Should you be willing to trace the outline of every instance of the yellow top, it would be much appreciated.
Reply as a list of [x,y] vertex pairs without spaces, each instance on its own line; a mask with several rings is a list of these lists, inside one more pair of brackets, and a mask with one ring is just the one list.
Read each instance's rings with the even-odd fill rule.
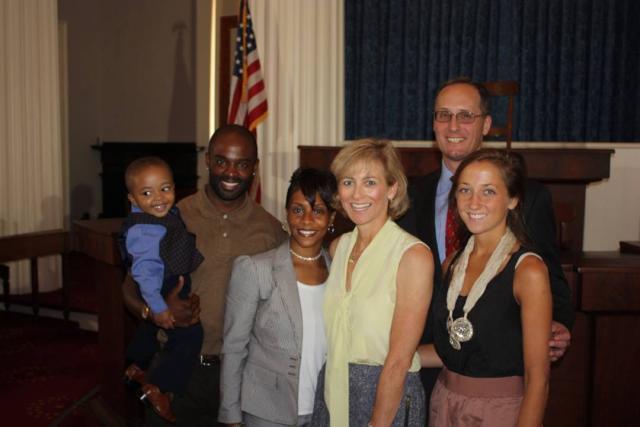
[[[420,240],[404,231],[393,220],[389,219],[362,253],[352,273],[350,291],[346,292],[346,275],[349,255],[357,239],[358,234],[357,227],[353,232],[344,234],[338,243],[328,279],[323,308],[327,342],[327,358],[325,378],[325,399],[329,412],[332,426],[347,426],[349,418],[349,363],[378,366],[383,365],[389,350],[390,333],[396,301],[396,278],[398,266],[402,256],[407,249],[416,244],[424,244]],[[415,352],[409,372],[417,372],[420,368],[420,360]]]

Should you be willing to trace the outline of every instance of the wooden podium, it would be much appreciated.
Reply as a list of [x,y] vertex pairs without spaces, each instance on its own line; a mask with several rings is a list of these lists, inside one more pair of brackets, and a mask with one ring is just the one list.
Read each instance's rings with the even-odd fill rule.
[[563,258],[565,273],[572,289],[576,311],[576,319],[572,332],[572,345],[562,361],[552,364],[550,390],[544,426],[618,426],[635,425],[640,417],[640,407],[637,403],[637,385],[640,381],[640,372],[637,367],[640,356],[640,255],[611,252],[600,252],[564,253]]
[[85,278],[95,283],[98,295],[98,334],[100,361],[102,370],[101,395],[112,410],[124,418],[128,420],[125,387],[123,380],[123,374],[125,366],[125,347],[135,325],[132,316],[126,314],[121,289],[124,274],[117,239],[123,218],[74,221],[73,225],[74,249],[90,257],[92,265],[87,270],[91,272],[91,277]]

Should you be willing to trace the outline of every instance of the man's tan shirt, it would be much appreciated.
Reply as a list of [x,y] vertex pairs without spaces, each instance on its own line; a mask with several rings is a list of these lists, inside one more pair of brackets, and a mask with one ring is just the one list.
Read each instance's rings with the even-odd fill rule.
[[260,206],[247,197],[240,208],[226,214],[216,208],[207,197],[206,190],[202,189],[195,194],[180,201],[177,205],[188,230],[196,235],[196,246],[205,258],[197,270],[191,274],[193,291],[200,297],[201,312],[200,317],[204,331],[204,339],[202,353],[208,355],[219,354],[222,344],[225,296],[234,260],[238,255],[251,255],[269,250],[277,246],[287,238],[280,222]]

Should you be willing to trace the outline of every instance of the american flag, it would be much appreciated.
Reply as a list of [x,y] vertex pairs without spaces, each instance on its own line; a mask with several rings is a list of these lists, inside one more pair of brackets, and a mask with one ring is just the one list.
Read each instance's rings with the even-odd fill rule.
[[231,91],[227,122],[231,124],[243,125],[252,131],[266,118],[268,109],[264,82],[262,76],[255,38],[253,30],[251,17],[248,6],[247,0],[242,0],[240,5],[239,20],[236,41],[236,49],[233,73],[231,84]]

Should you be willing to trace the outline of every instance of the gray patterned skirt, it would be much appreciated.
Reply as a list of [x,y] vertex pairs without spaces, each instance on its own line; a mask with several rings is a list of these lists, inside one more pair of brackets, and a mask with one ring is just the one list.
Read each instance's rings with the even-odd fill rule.
[[[375,400],[377,384],[382,370],[382,366],[374,366],[355,364],[349,364],[349,427],[366,427],[371,417]],[[424,427],[426,422],[425,395],[418,372],[409,372],[405,381],[403,397],[392,424],[393,427]],[[330,426],[329,412],[324,400],[324,389],[325,371],[324,366],[319,375],[316,391],[313,415],[311,425],[313,427],[326,427]],[[346,426],[331,426],[335,427],[348,427]]]

